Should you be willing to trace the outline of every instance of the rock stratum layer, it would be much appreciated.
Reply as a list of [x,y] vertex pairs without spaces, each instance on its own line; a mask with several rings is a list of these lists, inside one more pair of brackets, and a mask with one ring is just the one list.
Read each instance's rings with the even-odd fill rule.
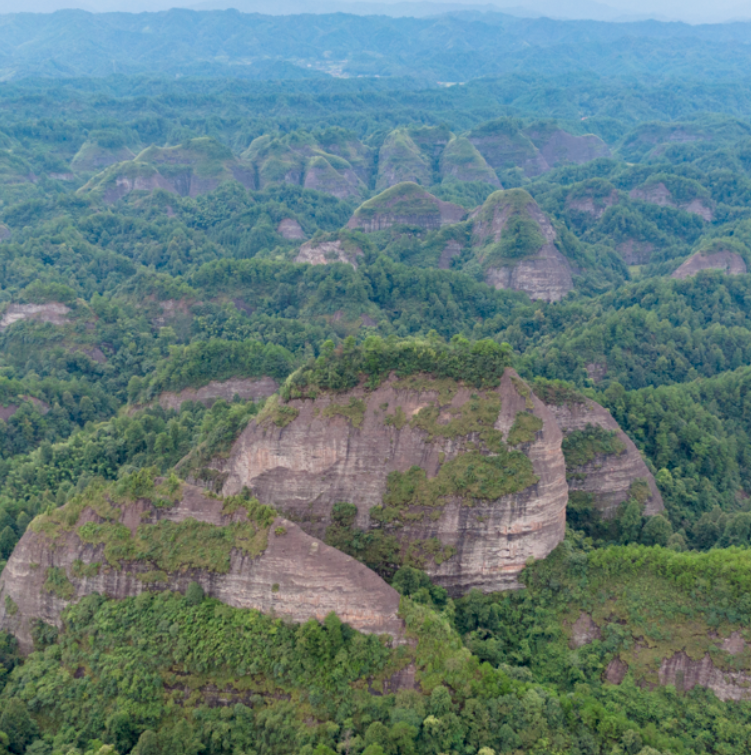
[[497,289],[508,288],[526,293],[533,299],[557,301],[573,289],[572,269],[567,259],[556,247],[557,234],[550,221],[527,192],[519,190],[493,192],[474,215],[472,243],[476,255],[483,266],[486,282]]
[[227,476],[223,491],[231,495],[247,485],[262,502],[269,502],[311,534],[322,538],[331,524],[334,505],[345,501],[357,508],[355,526],[364,531],[381,530],[398,540],[404,560],[424,568],[435,581],[457,595],[475,587],[488,592],[518,586],[517,577],[529,558],[544,558],[564,536],[567,490],[560,431],[551,412],[509,368],[497,389],[480,391],[449,381],[437,381],[418,376],[398,380],[393,376],[371,393],[360,387],[344,395],[323,394],[314,400],[293,400],[282,407],[269,406],[239,437],[223,469]]
[[[208,595],[236,608],[252,608],[300,622],[313,618],[321,620],[332,611],[356,629],[368,633],[387,633],[401,642],[403,626],[397,615],[400,595],[367,567],[302,531],[296,524],[278,517],[269,524],[253,524],[242,506],[227,507],[227,502],[185,484],[171,502],[157,497],[156,504],[145,498],[123,503],[109,503],[104,496],[89,505],[67,505],[50,516],[36,518],[16,547],[0,578],[0,627],[16,635],[23,653],[33,649],[32,626],[38,620],[61,627],[61,613],[68,604],[94,592],[119,600],[152,589],[186,590],[190,582],[197,581]],[[213,569],[195,567],[201,560],[213,563]],[[225,560],[208,551],[221,547]],[[234,546],[226,540],[230,535],[236,538]]]
[[[607,409],[593,401],[572,392],[561,403],[556,403],[553,395],[538,391],[559,425],[563,434],[574,446],[579,445],[578,452],[567,458],[567,474],[569,490],[591,494],[595,506],[605,520],[614,517],[620,505],[634,494],[634,484],[638,481],[645,482],[649,492],[644,491],[644,515],[651,516],[664,510],[664,503],[653,476],[633,441],[623,431]],[[588,438],[588,432],[594,427],[605,432]],[[611,438],[613,442],[602,443],[604,433]],[[564,443],[564,456],[568,456],[566,450]]]
[[190,401],[199,402],[209,406],[219,399],[231,402],[236,395],[243,400],[257,401],[263,398],[267,398],[278,390],[278,384],[273,378],[267,377],[249,379],[239,378],[231,378],[225,381],[212,381],[206,385],[198,388],[187,388],[177,392],[162,392],[156,402],[165,409],[179,411],[183,403]]
[[671,278],[684,279],[692,276],[703,270],[717,270],[729,275],[745,274],[747,270],[746,263],[738,253],[727,250],[723,250],[708,253],[698,252],[690,257],[684,262],[672,273]]

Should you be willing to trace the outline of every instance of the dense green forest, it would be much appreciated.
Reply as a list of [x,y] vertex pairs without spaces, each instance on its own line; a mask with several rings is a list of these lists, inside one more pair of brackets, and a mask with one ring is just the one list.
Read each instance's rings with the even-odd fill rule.
[[[39,33],[21,19],[2,66],[20,66],[0,97],[0,563],[3,567],[35,517],[61,516],[110,484],[130,493],[157,478],[213,484],[206,470],[264,410],[282,428],[295,410],[262,396],[200,400],[196,389],[232,379],[269,379],[283,401],[360,386],[372,391],[390,376],[428,373],[478,391],[497,384],[509,364],[542,396],[588,398],[605,406],[640,451],[665,503],[665,513],[647,518],[637,489],[606,522],[580,496],[569,499],[566,538],[547,559],[526,565],[522,590],[451,597],[419,570],[396,563],[390,538],[358,529],[351,503],[338,503],[325,541],[373,567],[398,590],[409,643],[395,646],[330,617],[297,625],[205,596],[197,581],[183,594],[152,589],[120,602],[93,594],[66,609],[62,630],[42,622],[34,627],[34,652],[23,658],[12,635],[0,633],[0,755],[626,755],[730,755],[751,749],[751,701],[721,700],[705,687],[660,682],[654,668],[659,653],[710,659],[720,674],[745,673],[749,650],[733,656],[715,638],[735,633],[751,640],[748,573],[751,542],[751,230],[751,98],[745,82],[747,28],[684,30],[636,24],[628,45],[606,25],[577,26],[498,17],[495,32],[459,15],[443,27],[443,44],[465,35],[450,60],[440,53],[434,21],[414,21],[434,58],[417,48],[397,57],[402,23],[383,18],[380,39],[393,56],[387,65],[350,29],[351,73],[385,76],[337,79],[308,64],[332,40],[333,22],[298,50],[305,21],[293,17],[262,29],[287,49],[231,79],[222,60],[192,79],[186,40],[178,40],[160,77],[151,71],[150,41],[117,76],[105,77],[99,58],[70,61],[70,49],[38,61]],[[555,300],[493,285],[487,270],[537,259],[542,250],[570,270],[570,287]],[[562,445],[569,460],[619,452],[612,435],[590,430]],[[631,69],[592,71],[596,45],[608,45]],[[580,614],[592,615],[601,629],[593,642],[577,646],[572,635]],[[497,40],[536,34],[538,47],[514,58]],[[517,214],[498,238],[482,234],[499,206]],[[55,44],[96,17],[60,14]],[[569,53],[572,30],[592,35],[576,66]],[[678,54],[688,43],[707,55],[698,72]],[[50,593],[62,597],[71,583],[54,569],[47,576]],[[414,687],[394,692],[388,680],[413,667]],[[234,14],[205,14],[215,40]],[[376,228],[353,221],[382,213],[399,217]],[[619,684],[609,683],[623,657],[631,669]],[[115,34],[104,15],[93,33]],[[194,390],[175,405],[164,397]]]

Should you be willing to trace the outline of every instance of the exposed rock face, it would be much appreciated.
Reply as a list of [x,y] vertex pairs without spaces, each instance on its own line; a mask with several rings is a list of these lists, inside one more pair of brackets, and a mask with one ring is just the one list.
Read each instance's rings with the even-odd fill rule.
[[94,142],[87,141],[82,146],[71,162],[71,167],[74,172],[87,172],[100,171],[114,164],[127,161],[133,159],[134,155],[127,147],[110,148],[106,148]]
[[608,147],[603,140],[592,134],[580,136],[575,136],[560,129],[548,130],[533,130],[527,133],[532,142],[536,145],[545,161],[551,168],[564,163],[581,164],[599,158],[610,157],[611,153]]
[[632,239],[630,239],[619,244],[616,248],[623,260],[628,265],[639,265],[648,263],[654,248],[653,244],[646,242],[642,242]]
[[14,323],[20,321],[29,319],[41,322],[51,323],[57,325],[63,325],[67,320],[66,315],[70,312],[70,308],[63,304],[52,302],[45,304],[11,304],[4,312],[0,321],[0,331],[4,330]]
[[589,214],[598,219],[603,215],[608,208],[618,203],[618,196],[617,191],[613,190],[609,195],[600,198],[591,196],[578,197],[567,199],[566,204],[567,209]]
[[152,146],[144,150],[132,160],[113,165],[91,179],[79,192],[85,194],[101,195],[103,201],[111,204],[135,190],[151,192],[158,188],[182,196],[194,197],[212,191],[225,181],[236,180],[249,189],[255,189],[255,174],[252,166],[238,161],[226,147],[207,137],[191,139],[183,145],[172,147],[160,147]]
[[157,403],[165,409],[179,411],[182,404],[188,401],[200,402],[208,406],[221,398],[230,403],[236,395],[241,399],[257,401],[262,398],[267,398],[278,390],[278,384],[273,378],[267,377],[246,379],[238,378],[231,378],[225,381],[213,381],[197,389],[193,388],[187,388],[179,392],[164,392],[157,398]]
[[236,442],[226,465],[225,493],[232,493],[247,485],[262,502],[269,502],[312,534],[322,537],[332,520],[332,507],[341,501],[357,506],[356,526],[364,531],[379,527],[384,515],[384,497],[390,490],[389,474],[404,475],[417,467],[424,471],[424,490],[436,480],[447,479],[467,455],[467,443],[479,441],[477,431],[463,437],[436,429],[433,438],[422,423],[432,413],[440,427],[465,412],[476,411],[476,400],[498,412],[493,426],[507,441],[519,414],[530,414],[537,430],[519,447],[531,466],[523,487],[493,500],[463,497],[450,491],[427,506],[410,497],[385,528],[400,541],[403,552],[443,553],[421,564],[435,580],[456,595],[475,587],[488,592],[515,586],[526,559],[545,557],[564,536],[567,490],[560,431],[550,411],[509,368],[498,388],[472,400],[477,391],[457,385],[449,395],[439,393],[440,386],[427,379],[397,381],[393,376],[372,393],[361,387],[342,395],[321,394],[316,400],[292,400],[285,406],[298,414],[282,428],[262,417],[252,421]]
[[498,188],[502,188],[499,180],[495,172],[488,164],[481,154],[466,137],[461,136],[452,138],[441,155],[440,162],[440,172],[443,181],[449,180],[462,181],[474,181],[487,183]]
[[444,225],[460,222],[467,212],[458,205],[440,200],[414,183],[400,183],[367,201],[360,206],[346,226],[353,229],[359,228],[368,233],[386,229],[396,224],[405,224],[418,226],[430,230],[435,230]]
[[25,402],[31,403],[38,412],[43,415],[47,414],[51,408],[46,402],[31,396],[19,396],[15,400],[20,403],[10,403],[6,406],[0,405],[0,420],[7,421],[12,418]]
[[654,515],[664,510],[664,504],[654,479],[635,444],[621,429],[608,410],[590,399],[580,397],[580,401],[559,404],[547,403],[548,408],[556,419],[565,437],[576,431],[584,431],[589,426],[595,426],[614,433],[616,442],[622,450],[618,453],[606,455],[598,454],[589,462],[577,467],[567,466],[569,490],[592,493],[595,505],[604,518],[613,518],[620,504],[629,498],[632,484],[638,480],[645,480],[649,488],[649,495],[645,500],[644,515]]
[[315,190],[332,195],[339,199],[361,198],[367,189],[353,168],[347,164],[341,165],[339,170],[328,160],[321,156],[317,156],[308,161],[303,184],[304,188]]
[[691,213],[699,215],[704,221],[711,222],[714,216],[712,209],[699,198],[696,198],[688,202],[679,205],[674,199],[670,191],[665,184],[660,182],[632,189],[629,194],[631,198],[638,199],[660,206],[666,206],[681,209]]
[[379,153],[378,168],[378,175],[376,183],[376,189],[382,191],[403,182],[411,182],[429,186],[432,182],[432,171],[429,159],[423,154],[405,129],[397,129],[390,134],[384,142]]
[[461,243],[455,240],[451,240],[446,243],[439,259],[438,266],[439,269],[450,269],[452,260],[461,254],[463,248]]
[[743,672],[724,671],[716,667],[708,654],[699,660],[693,660],[684,652],[680,652],[662,661],[658,672],[660,684],[665,685],[672,684],[680,691],[687,691],[698,685],[712,690],[720,700],[746,700],[751,699],[751,674]]
[[305,236],[304,232],[297,220],[290,218],[284,218],[279,224],[277,228],[277,233],[287,240],[303,240]]
[[[401,642],[403,626],[398,616],[399,595],[373,572],[352,558],[304,533],[296,524],[278,517],[269,528],[267,546],[261,555],[254,558],[236,549],[232,549],[230,569],[226,574],[192,569],[166,574],[155,588],[185,591],[192,580],[199,582],[207,594],[237,608],[252,608],[286,617],[295,622],[304,622],[312,617],[321,620],[333,610],[345,622],[365,633],[388,633]],[[16,635],[22,652],[27,653],[32,649],[30,626],[36,618],[61,627],[60,613],[69,604],[94,591],[119,600],[155,587],[145,576],[153,566],[141,561],[122,561],[120,569],[107,564],[103,545],[92,545],[81,540],[75,527],[62,533],[53,541],[32,526],[26,532],[12,554],[0,578],[0,627]],[[121,506],[119,521],[134,534],[139,527],[146,527],[160,521],[183,522],[191,519],[219,527],[247,519],[244,508],[226,516],[221,500],[204,496],[200,490],[184,485],[181,501],[172,506],[155,507],[145,499]],[[68,600],[45,587],[50,569],[62,570],[72,588]],[[92,508],[85,508],[77,524],[101,521]],[[86,566],[101,564],[86,573]]]
[[[507,288],[525,292],[533,299],[557,301],[573,289],[572,271],[568,261],[555,246],[557,234],[549,220],[527,193],[519,190],[507,192],[496,192],[489,197],[474,217],[472,243],[485,268],[485,281],[497,289]],[[515,256],[503,257],[503,245],[506,240],[514,241],[513,236],[529,235],[529,228],[523,225],[521,229],[514,223],[518,220],[528,226],[530,221],[538,239],[534,248],[525,249],[521,257]]]
[[702,270],[711,269],[721,271],[729,275],[745,274],[747,270],[746,263],[738,253],[727,250],[723,250],[709,253],[697,252],[679,266],[672,274],[672,278],[683,279],[693,276]]
[[578,648],[589,644],[596,639],[601,641],[602,635],[600,629],[589,614],[582,612],[577,620],[573,625],[571,639],[569,644],[571,648]]
[[363,255],[359,248],[346,248],[342,241],[337,239],[332,241],[322,241],[318,242],[310,241],[301,246],[295,262],[317,265],[335,262],[342,262],[357,268],[358,264],[358,258]]
[[531,140],[514,125],[506,121],[496,121],[482,126],[469,133],[468,139],[495,171],[519,168],[529,177],[537,176],[549,170],[550,166]]

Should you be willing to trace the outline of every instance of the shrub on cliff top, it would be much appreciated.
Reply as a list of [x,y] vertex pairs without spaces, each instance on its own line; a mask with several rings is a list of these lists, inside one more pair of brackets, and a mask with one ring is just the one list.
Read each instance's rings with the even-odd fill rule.
[[320,357],[310,361],[291,376],[282,388],[281,394],[284,399],[315,396],[317,390],[346,391],[356,386],[365,378],[368,389],[375,389],[393,372],[402,377],[418,373],[430,374],[438,378],[450,378],[463,381],[478,388],[497,386],[505,369],[513,361],[511,348],[507,343],[499,344],[489,339],[473,342],[456,335],[448,344],[438,337],[420,340],[393,341],[371,336],[358,346],[350,336],[338,350],[330,340],[324,343]]

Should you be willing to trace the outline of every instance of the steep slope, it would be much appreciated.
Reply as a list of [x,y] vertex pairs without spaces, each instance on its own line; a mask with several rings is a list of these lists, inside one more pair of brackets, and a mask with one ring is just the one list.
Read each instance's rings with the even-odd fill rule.
[[236,442],[228,460],[219,464],[226,477],[223,492],[231,495],[248,485],[262,501],[269,501],[308,532],[322,538],[339,519],[337,506],[344,502],[353,505],[350,525],[392,544],[398,561],[421,567],[454,595],[475,587],[487,591],[517,586],[516,578],[527,559],[544,557],[563,537],[567,491],[560,431],[551,413],[511,369],[506,369],[497,388],[478,389],[450,378],[438,379],[418,374],[399,379],[393,374],[372,391],[361,385],[343,393],[313,390],[315,398],[267,404],[266,410],[251,422]]
[[333,195],[340,199],[362,197],[367,189],[365,184],[369,179],[371,158],[369,149],[339,129],[329,129],[320,136],[300,131],[283,136],[264,135],[255,139],[240,157],[252,166],[260,189],[279,183],[294,184]]
[[546,405],[556,419],[564,436],[563,449],[566,464],[569,492],[591,496],[594,506],[604,519],[613,518],[621,503],[638,493],[644,502],[643,515],[651,516],[664,510],[662,498],[651,473],[634,443],[621,429],[607,409],[569,388],[550,382],[538,380],[534,384],[535,393]]
[[467,212],[458,205],[440,200],[416,184],[407,182],[393,186],[363,203],[356,211],[346,226],[353,229],[359,228],[367,232],[372,232],[386,229],[395,224],[405,224],[419,226],[428,230],[435,230],[444,225],[460,222]]
[[535,124],[524,131],[550,167],[555,167],[561,164],[582,164],[598,158],[611,157],[610,150],[603,140],[592,134],[577,136],[564,131],[553,124]]
[[87,140],[78,151],[71,162],[71,169],[77,173],[88,173],[102,170],[114,164],[132,160],[136,156],[124,145],[112,145],[102,144],[96,140]]
[[379,151],[376,190],[382,191],[403,182],[411,182],[427,186],[432,185],[432,170],[430,159],[422,153],[420,149],[410,135],[407,129],[397,129],[388,135]]
[[747,273],[747,267],[743,257],[737,252],[718,243],[709,248],[698,251],[686,260],[671,274],[671,278],[684,279],[694,275],[703,270],[717,270],[730,275],[738,275]]
[[392,634],[398,640],[402,634],[398,594],[369,569],[348,556],[304,533],[297,525],[276,516],[272,510],[245,496],[223,499],[207,496],[199,489],[179,483],[176,478],[156,488],[143,471],[131,479],[130,489],[93,487],[63,507],[34,520],[15,549],[0,577],[0,627],[15,634],[24,653],[31,651],[33,624],[39,620],[60,627],[62,610],[85,595],[97,592],[119,600],[151,589],[185,591],[191,582],[198,582],[206,593],[233,607],[255,608],[301,622],[313,617],[322,620],[331,612],[336,612],[343,621],[364,632]]
[[709,192],[695,181],[675,176],[659,175],[654,176],[644,183],[632,189],[629,194],[632,199],[639,199],[648,203],[680,209],[697,215],[707,222],[713,221],[714,215],[714,204],[710,197]]
[[472,245],[477,259],[483,267],[486,282],[498,289],[507,288],[525,292],[533,299],[556,301],[573,289],[572,269],[568,261],[556,247],[557,234],[549,220],[526,191],[517,189],[492,193],[472,217],[473,225]]
[[480,153],[465,136],[452,137],[440,156],[440,173],[442,181],[475,181],[487,183],[498,188],[502,188],[497,176]]
[[82,194],[101,197],[104,202],[113,203],[135,190],[152,191],[158,188],[183,196],[194,196],[212,191],[222,182],[236,179],[247,188],[255,188],[255,181],[251,167],[237,160],[228,149],[211,138],[203,137],[190,140],[180,146],[170,147],[148,147],[131,161],[116,164],[94,177],[78,191]]
[[481,125],[469,132],[467,138],[495,171],[520,168],[527,177],[537,176],[549,170],[550,166],[534,144],[522,131],[518,122],[507,119],[501,119]]

